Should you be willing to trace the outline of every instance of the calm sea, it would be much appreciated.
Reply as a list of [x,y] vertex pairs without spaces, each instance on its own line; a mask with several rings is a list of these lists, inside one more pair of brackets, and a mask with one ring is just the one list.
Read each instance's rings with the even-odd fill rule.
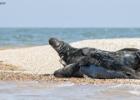
[[0,81],[0,100],[140,100],[140,85],[124,84],[117,84],[99,85],[76,85],[73,83],[58,83],[46,82],[28,81],[23,81],[17,82],[19,81],[14,81],[8,82]]
[[56,37],[60,39],[62,39],[68,42],[72,42],[81,40],[90,39],[114,38],[131,38],[140,37],[140,28],[0,28],[0,47],[16,47],[27,46],[44,45],[48,44],[48,39],[51,37]]

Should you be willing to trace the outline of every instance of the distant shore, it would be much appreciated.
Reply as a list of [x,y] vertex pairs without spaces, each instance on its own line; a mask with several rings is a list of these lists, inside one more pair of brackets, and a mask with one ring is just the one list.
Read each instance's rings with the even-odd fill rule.
[[[130,83],[140,83],[140,81],[138,80],[126,80],[123,82],[123,81],[119,79],[119,80],[95,80],[91,79],[87,81],[88,80],[83,78],[81,79],[73,78],[67,79],[61,78],[63,79],[53,78],[55,77],[51,76],[52,79],[50,79],[50,77],[49,75],[53,74],[54,71],[62,67],[63,67],[59,61],[60,58],[59,57],[55,51],[48,45],[44,45],[46,46],[42,46],[28,47],[22,48],[8,49],[0,50],[0,80],[7,80],[12,79],[12,77],[17,80],[23,79],[36,80],[52,80],[70,81],[75,82],[79,80],[79,84],[80,82],[91,83],[108,83],[108,82],[115,83],[115,82],[122,83],[129,82]],[[91,40],[87,40],[71,43],[71,45],[78,48],[85,47],[92,47],[104,50],[114,51],[117,50],[124,48],[139,48],[140,50],[140,38],[126,39],[128,38],[124,39],[107,39]]]

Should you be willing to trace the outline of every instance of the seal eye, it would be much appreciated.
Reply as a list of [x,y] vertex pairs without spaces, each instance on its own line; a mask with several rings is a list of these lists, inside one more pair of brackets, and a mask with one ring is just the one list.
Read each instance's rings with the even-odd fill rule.
[[59,41],[58,43],[57,41],[55,44],[55,47],[59,47],[60,45]]

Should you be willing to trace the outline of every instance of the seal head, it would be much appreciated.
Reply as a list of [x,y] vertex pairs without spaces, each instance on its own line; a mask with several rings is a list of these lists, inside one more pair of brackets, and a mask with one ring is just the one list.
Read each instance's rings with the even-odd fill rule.
[[69,56],[71,52],[76,50],[78,50],[72,47],[67,43],[66,43],[63,41],[61,41],[55,38],[50,38],[49,40],[49,44],[57,51],[61,59],[63,56]]

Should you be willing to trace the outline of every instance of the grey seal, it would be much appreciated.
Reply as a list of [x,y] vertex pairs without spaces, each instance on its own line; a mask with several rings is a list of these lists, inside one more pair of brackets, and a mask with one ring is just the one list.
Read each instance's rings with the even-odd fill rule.
[[64,68],[59,69],[54,72],[54,76],[59,77],[83,77],[83,75],[86,75],[93,78],[109,79],[116,78],[139,78],[138,74],[136,73],[139,73],[140,65],[140,50],[135,48],[125,48],[114,52],[106,51],[94,48],[75,48],[71,46],[67,43],[56,38],[50,38],[49,40],[49,44],[54,48],[60,57],[61,58],[61,62],[63,62]]

